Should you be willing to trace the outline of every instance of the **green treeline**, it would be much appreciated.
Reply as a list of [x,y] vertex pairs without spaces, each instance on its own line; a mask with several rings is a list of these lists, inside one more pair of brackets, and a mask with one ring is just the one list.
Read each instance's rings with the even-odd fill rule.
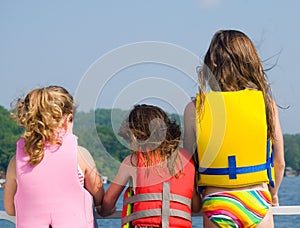
[[23,130],[17,126],[15,122],[10,118],[10,114],[8,110],[7,110],[1,106],[0,107],[0,171],[2,170],[6,170],[9,161],[13,154],[15,153],[16,143],[20,135],[22,134]]
[[[110,181],[115,176],[121,162],[125,157],[131,153],[126,143],[118,135],[118,130],[123,120],[128,114],[128,112],[120,109],[96,109],[98,110],[88,113],[80,112],[75,115],[74,134],[78,136],[78,144],[88,149],[92,155],[96,163],[98,170],[101,174],[101,175],[108,176]],[[15,122],[9,117],[9,111],[0,106],[0,170],[6,170],[9,160],[15,153],[16,142],[23,132],[23,129],[17,126]],[[300,172],[300,134],[290,135],[292,134],[284,134],[285,148],[285,154],[286,166],[289,166]],[[178,115],[170,114],[171,118],[181,123],[183,122]]]

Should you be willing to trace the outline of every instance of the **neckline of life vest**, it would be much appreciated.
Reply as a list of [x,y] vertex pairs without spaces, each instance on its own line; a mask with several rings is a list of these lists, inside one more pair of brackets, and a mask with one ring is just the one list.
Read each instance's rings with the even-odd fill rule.
[[[241,93],[248,92],[263,92],[260,90],[249,88],[245,88],[245,89],[233,91],[220,91],[210,90],[206,92],[205,91],[205,95],[210,94],[216,94],[218,93],[226,95]],[[197,94],[199,94],[198,92]]]

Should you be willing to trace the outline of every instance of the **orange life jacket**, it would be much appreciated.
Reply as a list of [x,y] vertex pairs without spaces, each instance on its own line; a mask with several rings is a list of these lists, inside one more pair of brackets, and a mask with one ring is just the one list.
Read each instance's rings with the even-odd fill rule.
[[191,200],[193,191],[195,170],[193,160],[188,157],[188,152],[180,148],[179,155],[182,161],[183,168],[183,172],[179,171],[179,176],[177,178],[170,175],[160,175],[155,167],[148,168],[143,166],[143,152],[137,153],[137,187],[135,187],[133,196],[125,198],[123,203],[124,207],[128,204],[133,204],[133,213],[122,218],[122,225],[123,225],[131,221],[134,226],[174,227],[192,227],[191,220]]

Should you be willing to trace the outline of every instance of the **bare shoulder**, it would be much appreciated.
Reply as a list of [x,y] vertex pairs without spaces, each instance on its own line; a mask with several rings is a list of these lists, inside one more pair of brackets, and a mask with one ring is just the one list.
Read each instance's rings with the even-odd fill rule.
[[193,101],[192,101],[188,103],[185,108],[184,113],[184,118],[185,124],[189,125],[190,123],[194,124],[194,123],[196,116],[196,110],[195,105]]
[[16,156],[14,155],[10,160],[7,170],[6,179],[16,179]]
[[194,101],[192,101],[188,103],[185,108],[184,113],[189,113],[193,112],[194,114],[195,109],[195,105]]
[[92,157],[92,156],[88,150],[84,147],[78,145],[78,153],[80,157],[86,160],[94,159]]
[[13,165],[14,167],[16,163],[16,156],[14,155],[10,160],[9,164]]
[[136,164],[136,156],[135,156],[131,154],[124,158],[123,162],[122,160],[122,165],[133,166]]
[[86,173],[87,170],[95,169],[96,165],[95,166],[95,162],[92,156],[88,150],[84,147],[80,146],[78,146],[78,163],[83,172]]
[[89,152],[85,147],[78,145],[78,148],[79,152],[85,153],[89,153]]

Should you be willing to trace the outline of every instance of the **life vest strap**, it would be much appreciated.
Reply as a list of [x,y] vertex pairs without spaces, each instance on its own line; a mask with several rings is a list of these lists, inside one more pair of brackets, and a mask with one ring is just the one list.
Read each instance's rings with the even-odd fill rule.
[[[270,169],[271,162],[270,158],[266,163],[257,165],[240,167],[235,167],[235,161],[231,158],[236,156],[229,156],[229,167],[227,168],[207,168],[199,167],[198,171],[199,171],[200,174],[211,175],[229,175],[229,178],[232,179],[236,179],[236,174],[244,174],[248,173],[257,172]],[[231,168],[230,166],[231,164]]]
[[162,216],[162,228],[169,228],[169,216],[179,217],[191,221],[191,214],[184,211],[179,210],[175,209],[170,209],[170,201],[178,202],[186,205],[190,207],[191,205],[191,199],[185,197],[180,195],[170,193],[170,182],[163,182],[163,191],[164,192],[160,193],[138,194],[124,199],[123,204],[124,205],[130,204],[138,202],[158,200],[162,201],[162,209],[153,209],[134,212],[122,218],[122,225],[141,218],[157,216]]
[[268,178],[271,186],[274,187],[274,182],[272,178],[271,168],[274,167],[274,151],[273,149],[271,153],[271,144],[270,140],[267,140],[266,156],[266,163],[257,165],[240,167],[236,167],[236,156],[228,156],[228,168],[204,168],[199,166],[198,171],[200,174],[211,175],[229,175],[229,179],[237,179],[237,174],[244,174],[248,173],[259,172],[265,170],[267,171]]
[[[145,201],[153,201],[162,200],[162,194],[160,193],[149,193],[147,194],[142,194],[134,195],[130,197],[124,199],[123,204],[124,206],[128,204]],[[188,206],[192,205],[191,204],[191,199],[188,198],[181,195],[175,194],[170,194],[170,201],[172,201],[184,204]]]
[[[126,223],[130,222],[134,220],[147,217],[162,216],[162,210],[160,209],[152,209],[150,210],[145,210],[137,212],[133,212],[133,213],[123,218],[122,219],[122,225]],[[192,221],[192,217],[191,214],[188,213],[180,210],[174,209],[168,209],[170,212],[170,216],[183,218],[189,221]]]
[[269,139],[267,142],[267,160],[270,161],[270,165],[267,170],[267,174],[269,179],[269,182],[270,186],[274,188],[275,187],[275,183],[273,179],[272,178],[272,172],[271,168],[274,167],[274,153],[273,144],[272,147],[272,153],[270,149],[271,149],[271,144]]
[[170,208],[170,183],[168,182],[164,182],[163,184],[162,201],[162,228],[168,228],[169,226]]

